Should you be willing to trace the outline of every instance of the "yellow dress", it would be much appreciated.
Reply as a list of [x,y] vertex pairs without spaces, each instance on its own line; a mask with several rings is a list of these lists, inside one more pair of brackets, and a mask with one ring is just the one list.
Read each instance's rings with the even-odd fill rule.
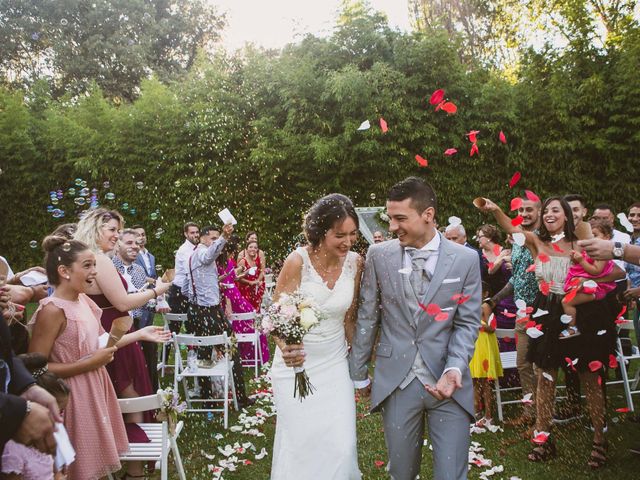
[[475,344],[475,351],[469,365],[472,378],[482,378],[497,379],[503,376],[503,371],[499,353],[498,342],[494,332],[490,333],[481,330]]

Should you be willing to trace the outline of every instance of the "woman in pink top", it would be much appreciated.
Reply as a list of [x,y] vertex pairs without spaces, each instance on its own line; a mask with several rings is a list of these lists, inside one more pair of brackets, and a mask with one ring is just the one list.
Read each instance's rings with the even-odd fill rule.
[[106,335],[100,324],[101,310],[83,293],[96,279],[96,257],[84,243],[55,236],[51,236],[44,239],[45,263],[49,283],[56,287],[53,295],[42,300],[31,321],[32,335],[29,351],[41,353],[49,359],[49,369],[67,382],[72,392],[64,416],[64,423],[76,452],[76,459],[69,469],[69,479],[86,480],[97,479],[120,469],[119,454],[128,450],[128,442],[124,424],[112,384],[104,366],[113,360],[114,353],[118,348],[139,340],[160,342],[168,339],[169,335],[162,332],[162,328],[151,326],[123,336],[115,347],[100,348],[100,344],[106,344],[106,337],[101,342],[98,337]]

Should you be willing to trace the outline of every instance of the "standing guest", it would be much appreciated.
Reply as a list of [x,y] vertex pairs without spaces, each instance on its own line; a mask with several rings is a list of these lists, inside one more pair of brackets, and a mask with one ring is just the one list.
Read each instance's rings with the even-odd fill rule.
[[[42,300],[30,323],[32,334],[29,350],[43,355],[49,360],[48,369],[66,381],[73,392],[64,413],[64,424],[77,455],[69,470],[71,479],[91,479],[100,478],[120,469],[119,455],[128,449],[127,433],[117,401],[113,385],[105,368],[113,360],[116,350],[122,351],[139,340],[164,341],[169,337],[161,329],[150,327],[123,336],[113,347],[101,348],[99,337],[105,333],[100,320],[103,311],[86,294],[87,290],[95,288],[100,267],[97,262],[100,255],[104,257],[102,267],[109,266],[116,276],[115,268],[105,254],[96,254],[80,241],[51,236],[44,239],[45,263],[49,284],[56,286],[53,295]],[[95,210],[97,218],[108,223],[116,217],[112,212],[107,220],[104,209]],[[130,465],[129,474],[141,474],[143,469],[140,463],[138,472],[134,473],[134,466]],[[93,213],[84,218],[92,221]]]
[[[228,319],[233,314],[254,312],[254,308],[242,295],[236,284],[236,280],[244,275],[246,271],[243,266],[237,266],[234,259],[237,254],[238,237],[233,235],[224,247],[221,253],[216,260],[218,271],[219,283],[225,303],[225,313]],[[234,333],[251,333],[255,332],[255,323],[251,320],[237,320],[232,323]],[[239,345],[241,358],[244,360],[254,360],[254,350],[252,346],[246,343]],[[269,358],[268,342],[265,335],[261,332],[260,337],[260,348],[263,362],[267,362]]]
[[480,266],[481,270],[481,276],[484,281],[487,275],[487,271],[486,262],[483,261],[482,252],[476,248],[472,245],[468,243],[467,239],[466,230],[462,224],[458,224],[456,225],[449,225],[445,228],[444,233],[445,238],[449,240],[464,246],[473,250],[477,252]]
[[[635,303],[635,310],[633,320],[637,344],[640,348],[640,266],[625,261],[625,268],[629,277],[630,287],[624,293],[624,297],[626,301]],[[640,202],[634,202],[629,208],[628,218],[633,227],[633,233],[631,237],[631,245],[640,245]]]
[[[610,225],[613,230],[612,240],[620,249],[631,242],[631,238],[628,234],[618,230],[615,227],[615,217],[611,206],[603,203],[596,206],[594,213],[592,218],[602,221]],[[616,294],[623,295],[627,288],[627,281],[626,277],[617,281]],[[614,263],[624,271],[626,266],[624,261],[616,259],[614,259]]]
[[[213,335],[219,335],[225,332],[231,337],[232,329],[220,305],[220,296],[217,265],[215,261],[222,251],[233,231],[233,226],[228,224],[223,227],[222,236],[218,238],[219,232],[212,226],[203,227],[200,237],[200,243],[187,261],[187,288],[190,302],[186,326],[187,332],[198,336]],[[240,358],[236,350],[233,354],[233,374],[239,406],[244,407],[252,403],[246,396]],[[199,377],[199,383],[202,399],[211,398],[211,379]],[[213,352],[212,347],[198,348],[198,358],[209,360]]]
[[[481,249],[484,265],[484,269],[487,273],[485,280],[488,288],[489,296],[495,295],[499,292],[508,284],[512,274],[511,250],[504,248],[500,245],[501,239],[500,231],[494,225],[484,224],[476,231],[476,238]],[[514,299],[512,295],[506,295],[496,304],[493,310],[496,327],[502,329],[515,329],[516,308]],[[519,385],[518,374],[515,369],[509,369],[501,379],[501,383],[506,387],[511,387]],[[515,343],[511,338],[507,337],[498,339],[499,352],[509,352],[517,350]]]
[[584,197],[578,194],[571,194],[563,196],[564,200],[568,203],[571,209],[573,218],[577,238],[590,238],[591,236],[590,224],[586,220],[588,211]]
[[256,312],[260,311],[263,296],[266,288],[264,279],[265,275],[264,270],[264,265],[259,254],[259,249],[257,241],[249,241],[246,250],[245,256],[237,263],[245,269],[245,275],[238,279],[240,291],[243,297],[247,299],[251,304]]
[[[0,474],[4,480],[63,480],[67,477],[61,472],[54,472],[54,460],[52,456],[44,453],[31,446],[24,445],[10,439],[2,453],[2,458]],[[36,384],[54,396],[60,410],[65,411],[70,391],[65,382],[52,372],[48,371],[47,358],[37,353],[19,355],[21,360],[36,380]]]
[[[534,273],[528,270],[533,263],[533,259],[529,250],[524,246],[514,242],[512,246],[511,260],[512,266],[512,274],[510,280],[501,291],[491,297],[484,300],[482,307],[483,321],[487,322],[491,313],[502,299],[512,295],[515,301],[520,300],[529,306],[533,304],[538,290],[537,282]],[[523,410],[520,416],[512,420],[507,420],[505,423],[515,426],[530,425],[535,421],[535,400],[536,380],[533,365],[527,358],[529,339],[525,332],[526,321],[515,321],[516,363],[523,395],[532,395],[533,402],[529,404],[523,404]],[[523,219],[521,229],[532,232],[536,232],[540,225],[540,214],[541,204],[523,196],[521,205],[518,209],[518,213]]]
[[[130,228],[137,234],[137,242],[139,247],[139,251],[135,259],[135,263],[139,265],[144,269],[148,283],[154,283],[155,279],[157,279],[156,264],[154,255],[146,249],[147,239],[145,229],[140,225],[136,225]],[[142,317],[140,321],[140,327],[144,327],[148,325],[152,325],[155,312],[155,308],[146,305],[142,310]]]
[[[134,332],[133,322],[129,315],[129,310],[143,306],[149,301],[168,290],[170,284],[159,281],[154,288],[135,293],[128,294],[126,282],[116,269],[108,255],[115,249],[123,223],[121,215],[117,212],[100,208],[91,211],[80,220],[74,239],[84,242],[96,255],[97,280],[87,287],[87,295],[102,309],[101,322],[105,331],[115,333],[125,325],[129,326],[128,333]],[[118,349],[114,357],[114,361],[107,366],[107,370],[114,385],[117,395],[122,398],[135,398],[153,393],[142,349],[136,341]],[[130,441],[134,442],[145,441],[147,437],[143,430],[136,425],[145,419],[152,420],[150,412],[126,414],[125,420]],[[132,475],[142,474],[142,462],[130,462],[129,469]]]
[[[188,266],[187,261],[198,244],[200,233],[198,225],[192,222],[186,222],[183,228],[183,232],[185,239],[184,243],[180,246],[175,255],[175,275],[168,293],[168,302],[171,309],[172,313],[187,313],[189,304],[189,300],[186,294]],[[171,330],[173,333],[175,327],[170,325]]]
[[[237,263],[240,264],[242,259],[247,255],[247,250],[249,246],[249,243],[254,242],[258,243],[258,236],[256,232],[251,231],[246,234],[245,239],[245,248],[238,255],[237,259]],[[260,259],[261,264],[266,268],[267,265],[266,260],[266,256],[263,250],[259,249],[258,252]]]
[[[482,211],[492,213],[502,228],[513,234],[524,234],[525,244],[535,258],[536,276],[539,282],[539,291],[533,305],[533,311],[545,312],[535,319],[541,326],[542,335],[530,339],[529,358],[539,369],[536,402],[536,425],[533,435],[534,447],[528,457],[530,461],[544,461],[556,456],[555,442],[550,433],[555,396],[555,384],[559,367],[566,363],[566,358],[576,361],[575,367],[586,390],[587,403],[594,431],[592,448],[587,464],[593,469],[601,467],[606,463],[607,443],[604,434],[605,417],[604,397],[602,389],[598,384],[598,373],[590,370],[589,364],[595,360],[606,366],[615,349],[615,325],[613,321],[617,312],[615,298],[578,305],[577,321],[582,334],[567,340],[560,340],[559,335],[564,326],[560,318],[563,313],[561,303],[564,296],[563,284],[569,270],[571,250],[582,251],[577,243],[571,210],[567,202],[559,197],[551,197],[546,200],[542,208],[542,223],[537,234],[513,226],[509,217],[494,203],[486,199]],[[604,329],[603,335],[597,333]]]
[[[116,250],[116,254],[111,258],[118,272],[125,280],[127,284],[127,292],[131,294],[142,290],[149,285],[148,280],[154,280],[147,276],[144,268],[136,262],[139,255],[138,233],[132,229],[125,229],[120,236]],[[148,373],[152,386],[152,391],[157,391],[158,387],[157,366],[157,344],[154,342],[142,342],[141,345],[144,355]],[[136,330],[143,328],[148,325],[145,319],[145,313],[153,313],[156,307],[150,306],[151,301],[141,307],[130,310],[129,314],[133,318],[134,326]]]
[[374,244],[380,243],[386,240],[385,239],[383,232],[378,230],[373,233],[373,240]]

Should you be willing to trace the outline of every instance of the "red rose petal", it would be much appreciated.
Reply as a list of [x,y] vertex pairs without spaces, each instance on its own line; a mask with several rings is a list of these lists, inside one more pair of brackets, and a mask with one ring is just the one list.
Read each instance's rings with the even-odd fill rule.
[[501,143],[506,144],[507,142],[505,134],[504,135],[503,131],[500,131],[499,134],[499,139]]
[[382,132],[385,133],[388,131],[388,127],[387,123],[384,118],[381,117],[379,121]]
[[484,359],[482,363],[483,370],[486,372],[488,372],[489,368],[489,363],[488,359]]
[[540,198],[534,193],[532,191],[526,190],[525,191],[525,195],[530,201],[535,202],[540,202]]
[[522,205],[523,200],[519,197],[517,197],[512,199],[510,205],[510,209],[511,211],[518,210]]
[[448,318],[448,313],[446,312],[441,312],[437,314],[436,314],[434,318],[434,320],[439,322],[442,321],[446,321]]
[[443,101],[445,93],[446,92],[442,89],[436,89],[432,94],[428,102],[432,105],[437,105]]
[[551,284],[543,280],[541,280],[539,286],[539,288],[542,294],[546,296],[549,294]]
[[571,358],[567,357],[565,357],[565,362],[566,362],[568,367],[575,372],[576,370],[575,365],[574,367],[573,361]]
[[469,132],[466,135],[471,143],[476,143],[477,141],[477,134],[481,132],[479,131],[473,130]]
[[510,221],[513,226],[518,226],[522,224],[524,219],[523,218],[521,215],[518,215]]
[[521,172],[517,171],[516,171],[509,182],[509,187],[512,188],[518,183],[521,178]]
[[419,304],[420,308],[422,308],[427,314],[431,315],[435,315],[441,312],[441,309],[437,304],[431,303],[426,306],[422,305],[424,304]]
[[540,253],[537,258],[541,263],[547,263],[551,260],[550,259],[548,255],[544,253]]
[[380,460],[376,460],[375,462],[374,460],[374,465],[378,468],[382,468],[380,467],[384,466],[385,462]]
[[457,111],[457,107],[454,103],[450,102],[444,102],[446,103],[442,104],[441,109],[451,115],[456,113]]
[[536,327],[536,322],[532,320],[530,320],[526,323],[525,328],[526,329],[532,328]]
[[612,369],[614,369],[618,367],[618,362],[616,357],[612,354],[610,354],[609,357],[609,367]]
[[571,301],[576,295],[578,292],[578,290],[576,289],[572,289],[565,295],[562,301],[563,303],[567,303]]
[[500,245],[496,244],[493,248],[493,253],[495,256],[499,256],[501,252],[502,248]]
[[[551,245],[554,250],[555,251],[559,253],[564,253],[564,249],[563,251],[556,243],[552,243]],[[578,278],[580,277],[575,277]]]
[[530,272],[534,272],[536,267],[535,264],[531,264],[525,271],[528,273]]
[[419,155],[417,155],[416,154],[415,159],[420,166],[421,167],[427,167],[428,165],[428,160]]
[[450,149],[445,150],[444,154],[448,156],[449,156],[453,155],[457,153],[457,149],[453,148],[448,148]]
[[618,408],[617,407],[616,412],[621,413],[625,413],[630,412],[630,409],[627,407],[621,407],[623,408]]
[[489,326],[494,329],[497,327],[497,320],[495,316],[496,315],[492,315],[489,322]]
[[603,366],[602,362],[598,361],[599,360],[595,360],[590,362],[589,361],[588,368],[591,370],[589,371],[595,372],[599,371]]
[[473,143],[473,144],[470,151],[470,157],[474,156],[474,155],[479,153],[478,147],[476,143]]

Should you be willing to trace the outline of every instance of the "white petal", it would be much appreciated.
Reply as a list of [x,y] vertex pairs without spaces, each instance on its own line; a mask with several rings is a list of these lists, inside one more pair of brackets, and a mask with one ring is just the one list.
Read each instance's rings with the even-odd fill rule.
[[587,280],[582,284],[583,288],[588,288],[592,289],[597,288],[597,282],[596,282],[592,280]]
[[449,225],[452,226],[457,226],[461,224],[462,222],[462,221],[459,217],[455,216],[450,216],[448,219]]
[[410,275],[412,271],[412,269],[410,268],[401,268],[403,269],[399,269],[398,272],[404,275]]
[[561,315],[560,319],[563,324],[568,324],[574,319],[570,316],[572,315],[562,314],[564,315]]
[[606,330],[599,330],[597,333],[598,337],[599,336],[606,334]]
[[357,130],[359,131],[368,130],[371,126],[369,120],[365,120],[365,121],[361,123]]
[[542,374],[544,378],[548,380],[549,381],[553,381],[553,377],[548,373],[547,372],[543,372]]
[[547,315],[549,312],[545,310],[542,309],[538,309],[532,316],[532,318],[536,318],[540,316]]
[[628,219],[625,213],[621,212],[622,213],[617,214],[617,219],[618,217],[620,223],[629,233],[633,233],[634,229],[633,230],[633,226]]
[[543,332],[534,327],[531,327],[526,330],[526,334],[532,338],[538,338],[544,334]]

